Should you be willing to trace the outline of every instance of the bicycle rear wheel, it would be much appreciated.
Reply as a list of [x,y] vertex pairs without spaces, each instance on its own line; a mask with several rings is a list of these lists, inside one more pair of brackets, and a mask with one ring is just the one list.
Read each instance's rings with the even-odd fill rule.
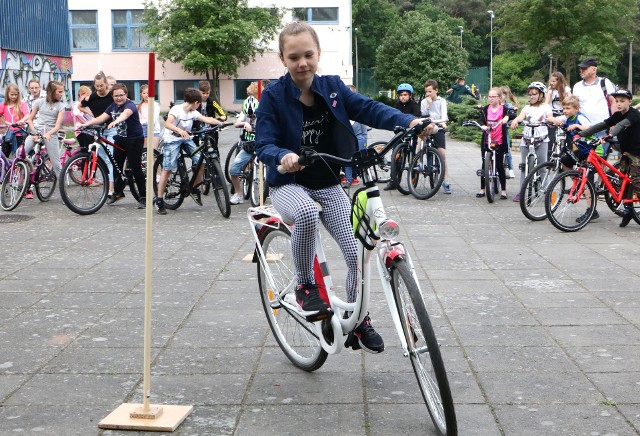
[[443,161],[441,156],[438,150],[432,147],[426,147],[416,155],[410,165],[411,171],[411,176],[409,186],[411,193],[415,198],[423,200],[430,198],[438,192],[444,180]]
[[230,197],[228,187],[224,178],[223,173],[218,160],[214,158],[210,158],[208,161],[209,170],[211,177],[211,184],[216,202],[221,213],[224,218],[228,218],[230,216],[231,208]]
[[6,172],[2,184],[2,190],[0,196],[0,203],[4,211],[10,211],[16,208],[22,199],[29,183],[29,169],[25,161],[16,161],[13,169],[9,168]]
[[525,217],[533,221],[539,221],[543,220],[547,217],[544,204],[545,202],[545,194],[551,181],[555,178],[562,168],[560,164],[549,161],[536,166],[525,179],[520,191],[520,200],[519,202],[521,210]]
[[[171,171],[168,178],[163,197],[164,202],[166,209],[175,210],[180,207],[184,199],[185,191],[182,186],[189,183],[188,180],[184,181],[180,170],[180,161],[176,170]],[[157,196],[158,190],[158,185],[162,171],[163,156],[159,155],[155,161],[153,171],[154,176],[153,185],[155,195]]]
[[493,155],[492,151],[486,150],[484,156],[484,171],[483,176],[485,179],[485,189],[486,197],[489,203],[493,203],[497,192],[495,188],[496,169],[494,168]]
[[[90,183],[93,154],[81,152],[76,154],[68,159],[61,171],[61,182],[59,186],[60,194],[64,203],[69,209],[78,214],[83,215],[93,214],[103,206],[106,200],[108,192],[108,171],[102,160],[98,159],[92,179]],[[81,181],[77,184],[74,180]]]
[[407,346],[407,350],[423,397],[434,425],[440,435],[457,435],[457,423],[454,405],[444,364],[438,343],[425,306],[423,298],[406,261],[402,259],[395,262],[391,270],[391,283]]
[[252,206],[256,207],[260,205],[260,187],[262,186],[263,201],[266,201],[268,194],[268,186],[264,174],[265,168],[262,164],[262,173],[260,170],[261,166],[259,161],[255,158],[253,161],[253,179],[251,185],[251,202]]
[[245,165],[242,170],[242,174],[240,177],[240,182],[242,189],[242,195],[245,200],[249,199],[251,195],[252,184],[253,180],[253,161],[255,158],[250,159]]
[[[374,166],[374,173],[376,182],[381,183],[385,183],[391,181],[391,157],[394,150],[389,150],[386,154],[381,156],[382,162]],[[379,141],[373,143],[368,146],[368,148],[374,149],[379,153],[388,143],[384,141]]]
[[40,201],[44,202],[49,200],[54,192],[57,180],[57,176],[53,170],[50,156],[44,155],[42,164],[38,167],[36,175],[35,191],[37,196]]
[[[262,304],[271,330],[279,346],[290,361],[297,367],[305,371],[311,372],[321,367],[327,359],[328,354],[322,347],[313,325],[297,312],[281,304],[282,299],[296,307],[295,288],[297,284],[295,276],[295,270],[290,242],[291,238],[290,230],[283,226],[279,229],[267,228],[260,236],[260,243],[268,266],[266,270],[259,260],[257,264],[258,281]],[[270,286],[267,274],[271,277],[275,290]]]
[[581,195],[578,193],[582,177],[582,172],[575,170],[560,173],[551,183],[545,195],[545,208],[547,216],[554,227],[562,231],[569,232],[580,230],[588,224],[596,208],[597,198],[593,183],[589,180],[586,181],[584,191]]

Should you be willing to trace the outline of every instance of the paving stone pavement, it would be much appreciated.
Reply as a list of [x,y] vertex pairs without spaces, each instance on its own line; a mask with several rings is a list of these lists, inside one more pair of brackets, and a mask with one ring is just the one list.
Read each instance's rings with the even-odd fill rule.
[[[447,366],[461,435],[638,435],[640,427],[640,226],[632,222],[626,229],[618,228],[619,219],[601,203],[600,218],[577,233],[561,233],[547,222],[529,222],[511,200],[518,181],[508,180],[509,199],[490,204],[473,196],[480,185],[475,173],[481,162],[477,145],[447,140],[452,192],[422,202],[395,192],[382,193],[389,214],[401,224],[401,239],[409,245]],[[194,411],[174,434],[185,435],[357,435],[436,434],[418,391],[410,363],[402,356],[380,291],[372,295],[372,322],[385,338],[388,347],[380,356],[345,350],[312,374],[292,367],[273,339],[258,299],[255,265],[241,261],[253,249],[243,204],[233,207],[231,218],[223,220],[210,197],[201,208],[188,198],[180,209],[154,218],[153,273],[152,404],[194,405]],[[90,216],[79,216],[66,209],[57,192],[49,203],[25,199],[14,212],[0,212],[2,244],[0,267],[0,434],[107,435],[143,434],[138,432],[98,430],[97,423],[123,402],[142,402],[144,254],[145,215],[129,197]],[[237,137],[237,131],[229,129],[220,134],[223,152]],[[391,136],[388,132],[371,131],[370,141]]]

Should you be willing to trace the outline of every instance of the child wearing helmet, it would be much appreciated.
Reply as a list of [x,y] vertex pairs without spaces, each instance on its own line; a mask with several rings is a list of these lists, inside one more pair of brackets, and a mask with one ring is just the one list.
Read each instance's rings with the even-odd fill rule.
[[619,227],[627,227],[633,216],[633,203],[630,201],[635,193],[640,195],[640,111],[631,105],[633,95],[628,89],[620,89],[609,94],[616,100],[613,107],[616,111],[601,123],[597,123],[580,132],[580,136],[588,136],[607,128],[612,128],[609,133],[609,137],[617,136],[622,155],[620,169],[628,174],[633,181],[624,194],[625,207]]
[[254,153],[252,149],[255,145],[255,134],[256,116],[255,112],[258,106],[258,101],[255,95],[257,95],[257,82],[252,82],[247,89],[248,96],[243,103],[242,110],[234,124],[234,127],[243,129],[240,139],[245,146],[241,149],[230,166],[229,173],[234,192],[230,200],[231,204],[239,204],[243,202],[242,190],[240,184],[240,177],[243,168],[250,160]]
[[[528,86],[527,93],[529,103],[525,106],[517,117],[511,122],[511,128],[516,130],[519,122],[524,121],[532,123],[541,123],[552,117],[552,111],[550,106],[545,103],[546,86],[540,82],[533,82]],[[548,147],[549,143],[548,130],[546,126],[542,125],[534,128],[525,128],[523,135],[523,140],[521,146],[521,162],[526,162],[528,151],[528,144],[533,141],[535,145],[535,150],[539,164],[546,162],[548,159]],[[524,173],[524,166],[521,166],[520,188],[526,176]],[[520,196],[518,192],[513,198],[513,202],[519,202]]]
[[414,90],[411,84],[403,83],[398,86],[396,91],[398,99],[394,107],[399,110],[403,113],[413,115],[419,118],[420,116],[420,107],[418,103],[413,99]]

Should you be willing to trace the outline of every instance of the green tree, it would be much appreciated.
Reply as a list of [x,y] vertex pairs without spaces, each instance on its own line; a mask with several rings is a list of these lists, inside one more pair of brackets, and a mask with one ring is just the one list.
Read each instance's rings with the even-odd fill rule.
[[[355,36],[357,32],[357,40],[358,64],[359,68],[373,68],[375,64],[375,53],[380,41],[385,35],[390,23],[398,19],[394,6],[387,0],[353,0],[353,12],[352,10],[354,35]],[[356,43],[356,36],[353,40],[354,45],[353,49],[354,57],[356,52],[355,41]]]
[[600,71],[611,76],[615,75],[615,68],[620,59],[622,46],[629,41],[636,29],[634,20],[638,14],[638,0],[582,0],[578,3],[572,0],[507,0],[500,4],[494,24],[494,30],[499,37],[501,51],[524,49],[536,54],[541,65],[545,63],[549,54],[560,61],[569,77],[576,68],[577,61],[587,56],[597,57],[600,65]]
[[249,7],[246,0],[173,0],[169,2],[161,2],[145,1],[143,19],[146,25],[145,30],[151,41],[151,49],[156,52],[159,59],[181,64],[184,70],[196,74],[203,74],[214,83],[212,94],[218,100],[217,89],[221,75],[235,76],[238,68],[255,59],[256,55],[265,51],[268,43],[274,39],[281,24],[282,12],[274,7],[270,9]]
[[421,90],[426,79],[433,79],[437,80],[442,91],[458,77],[464,76],[467,70],[467,54],[465,50],[460,48],[459,37],[447,23],[442,21],[434,21],[429,17],[417,11],[411,11],[396,21],[380,44],[376,56],[375,78],[383,87],[394,88],[400,83],[406,82],[412,84],[417,90]]
[[533,77],[536,72],[538,64],[538,60],[536,55],[527,51],[518,51],[514,52],[507,52],[494,56],[493,82],[495,86],[501,86],[505,85],[509,86],[514,94],[522,93],[526,91],[528,85],[533,79],[545,82],[545,78],[541,77]]

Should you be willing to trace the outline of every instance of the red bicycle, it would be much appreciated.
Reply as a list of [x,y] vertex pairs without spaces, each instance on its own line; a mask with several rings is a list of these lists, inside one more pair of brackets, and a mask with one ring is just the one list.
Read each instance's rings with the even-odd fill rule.
[[588,224],[596,208],[598,193],[594,184],[592,175],[594,171],[599,175],[606,190],[604,194],[608,204],[618,204],[617,212],[621,212],[626,204],[633,203],[632,218],[640,225],[640,200],[636,193],[631,200],[623,198],[626,189],[632,183],[632,179],[613,165],[595,153],[595,149],[599,143],[599,139],[595,139],[588,144],[591,149],[586,159],[574,170],[567,171],[560,174],[551,182],[545,196],[545,208],[547,216],[553,225],[560,230],[567,232],[579,231]]

